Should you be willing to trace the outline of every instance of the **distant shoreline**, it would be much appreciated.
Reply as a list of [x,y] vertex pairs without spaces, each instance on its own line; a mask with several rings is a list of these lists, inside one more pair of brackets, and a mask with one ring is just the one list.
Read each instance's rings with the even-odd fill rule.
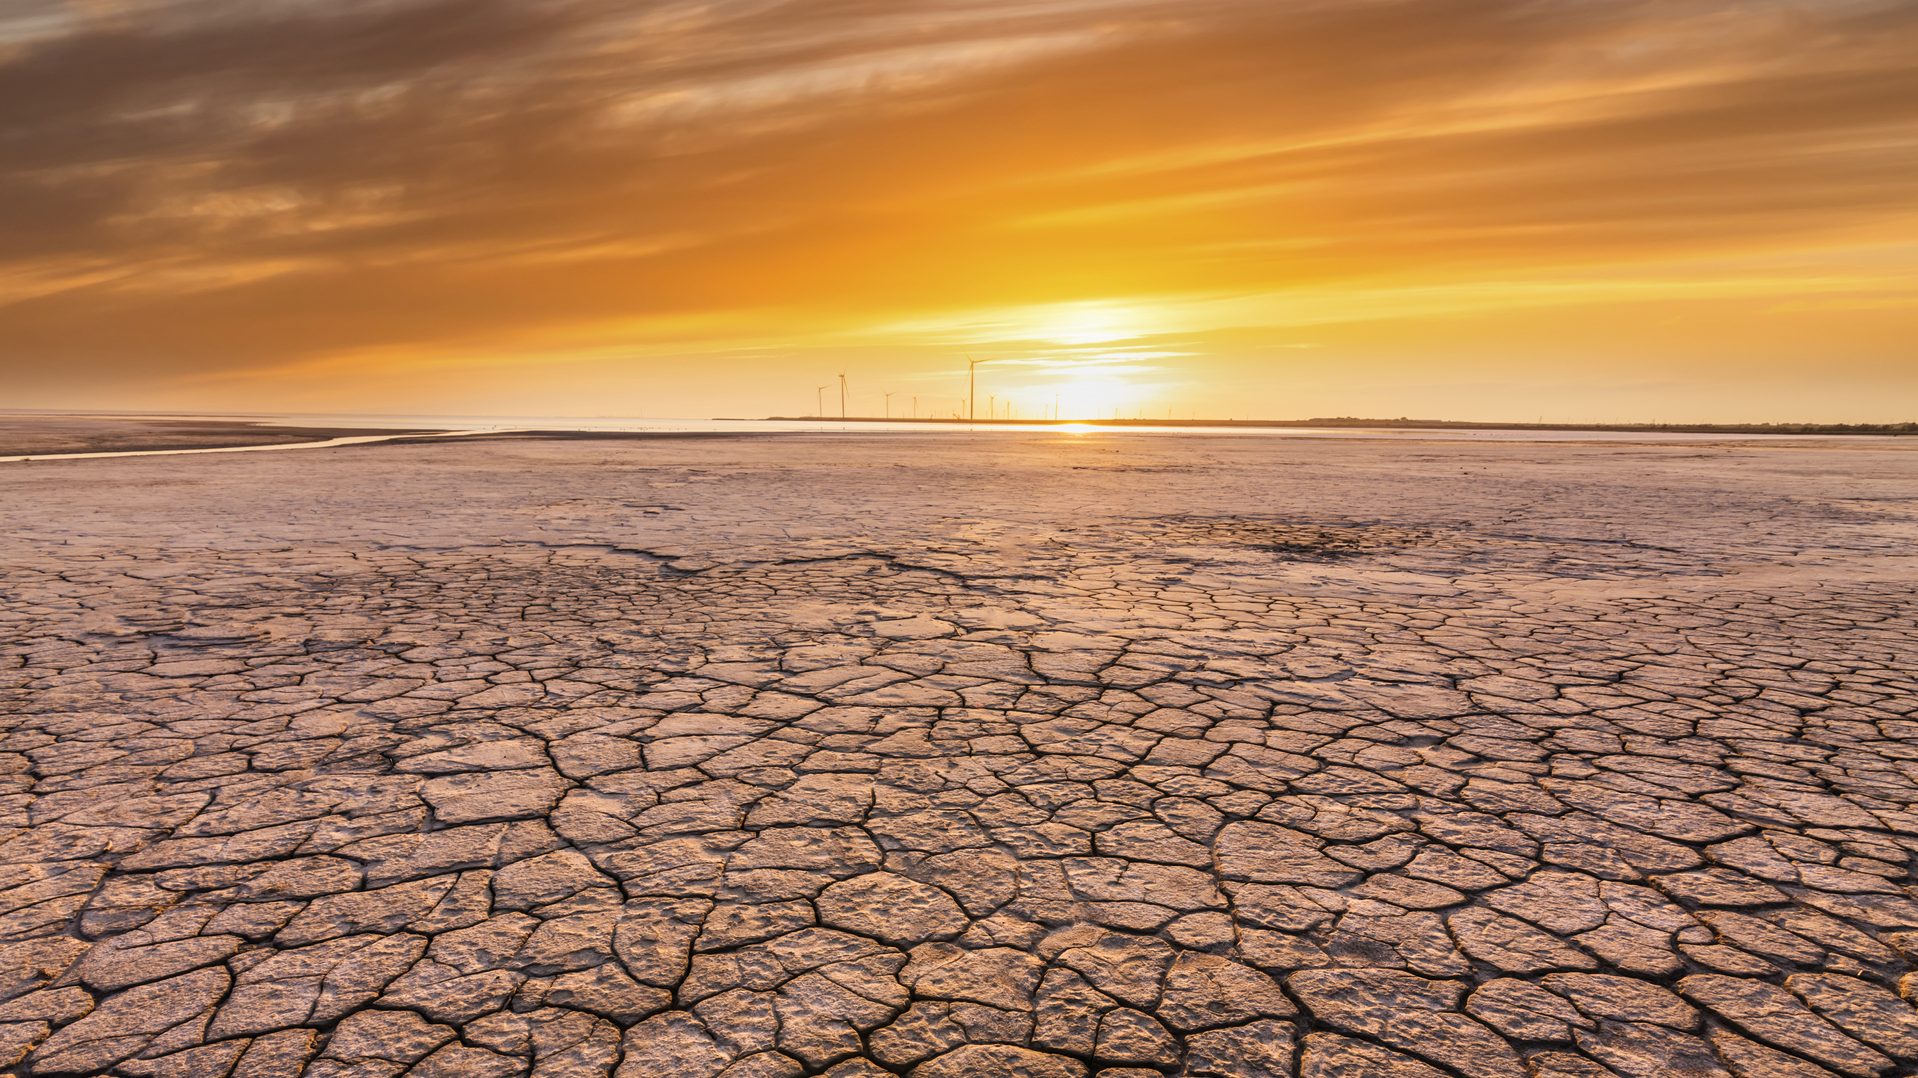
[[773,416],[758,420],[736,417],[717,417],[722,422],[888,423],[952,426],[1151,428],[1155,427],[1300,429],[1547,431],[1633,433],[1825,435],[1918,435],[1918,422],[1880,424],[1774,423],[1753,424],[1667,423],[1540,423],[1358,418],[1350,417],[1299,419],[1080,419],[1076,420],[915,418],[860,416]]
[[653,427],[571,428],[527,418],[510,425],[471,426],[401,421],[366,427],[334,422],[277,423],[263,418],[99,416],[0,412],[0,464],[128,456],[152,456],[435,442],[450,438],[465,441],[526,440],[722,439],[860,430],[882,432],[994,430],[998,431],[1222,434],[1263,432],[1290,437],[1401,437],[1458,440],[1498,439],[1579,440],[1594,438],[1665,440],[1867,436],[1894,437],[1918,435],[1918,424],[1551,424],[1337,417],[1296,420],[959,420],[947,418],[823,417],[722,418],[692,421],[652,421]]
[[37,415],[19,412],[0,414],[0,459],[11,460],[18,458],[56,459],[107,453],[149,455],[313,445],[341,440],[384,439],[435,434],[432,428],[413,426],[373,427],[364,428],[329,425],[279,425],[256,420],[136,416],[97,417],[74,414]]

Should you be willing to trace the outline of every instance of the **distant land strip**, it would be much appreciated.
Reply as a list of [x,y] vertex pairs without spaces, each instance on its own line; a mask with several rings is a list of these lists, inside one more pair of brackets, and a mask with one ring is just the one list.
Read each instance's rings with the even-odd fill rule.
[[[1084,426],[1118,428],[1182,427],[1253,428],[1433,429],[1460,430],[1579,431],[1641,433],[1880,435],[1918,435],[1918,421],[1898,423],[1766,423],[1744,424],[1685,423],[1540,423],[1338,417],[1299,419],[977,419],[852,416],[770,416],[763,421],[835,423],[897,423],[948,426],[996,425],[1001,426]],[[736,417],[719,417],[714,421],[737,422],[755,421]]]

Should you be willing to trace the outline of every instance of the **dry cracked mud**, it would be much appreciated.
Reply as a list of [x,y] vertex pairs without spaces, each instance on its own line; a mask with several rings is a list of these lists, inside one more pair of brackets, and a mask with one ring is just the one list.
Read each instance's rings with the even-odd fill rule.
[[1648,444],[985,435],[469,443],[18,466],[0,474],[0,1070],[19,1075],[611,1076],[622,1078],[1313,1076],[1883,1076],[1918,1067],[1918,901],[1918,447],[1884,441]]

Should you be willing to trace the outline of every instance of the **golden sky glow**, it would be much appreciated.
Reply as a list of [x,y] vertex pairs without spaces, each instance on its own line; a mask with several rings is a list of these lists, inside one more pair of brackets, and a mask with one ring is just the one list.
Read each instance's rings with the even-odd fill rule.
[[0,21],[0,406],[592,415],[761,415],[811,412],[817,387],[847,371],[856,412],[953,411],[964,392],[966,353],[983,359],[980,389],[1030,415],[1312,416],[1334,414],[1494,419],[1907,420],[1918,405],[1918,2],[1874,0],[732,0],[632,4],[610,0],[12,0]]

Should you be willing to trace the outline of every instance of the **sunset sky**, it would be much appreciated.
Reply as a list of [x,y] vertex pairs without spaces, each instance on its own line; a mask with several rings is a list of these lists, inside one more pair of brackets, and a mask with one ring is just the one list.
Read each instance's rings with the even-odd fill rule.
[[647,3],[607,0],[6,0],[0,27],[0,407],[686,416],[800,414],[845,370],[855,413],[955,410],[969,353],[983,360],[980,388],[1034,416],[1058,399],[1064,415],[1397,416],[1535,420],[1906,420],[1918,415],[1918,3],[1911,0],[734,0]]

